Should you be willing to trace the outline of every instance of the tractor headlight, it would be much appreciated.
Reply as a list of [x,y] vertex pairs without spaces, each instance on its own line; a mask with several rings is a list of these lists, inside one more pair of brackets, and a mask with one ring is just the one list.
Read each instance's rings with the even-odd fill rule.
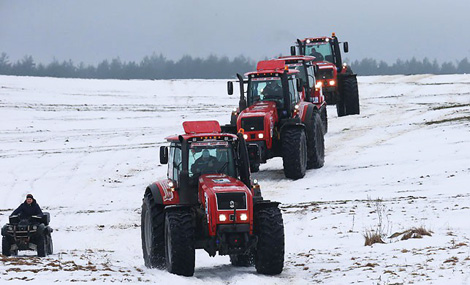
[[322,81],[318,81],[315,86],[317,88],[321,88],[323,84]]
[[174,182],[172,181],[168,181],[168,186],[169,188],[173,188],[174,186]]
[[240,220],[243,221],[247,221],[248,219],[248,218],[247,214],[244,213],[240,215]]
[[38,229],[37,228],[37,226],[35,225],[31,228],[34,230]]
[[224,214],[220,214],[219,217],[219,221],[224,222],[227,220],[227,216]]
[[330,86],[334,86],[335,84],[335,80],[330,80],[329,83]]
[[263,133],[259,133],[258,136],[259,139],[263,139],[264,138],[264,134]]
[[246,141],[248,139],[248,135],[246,134],[243,135],[243,136]]

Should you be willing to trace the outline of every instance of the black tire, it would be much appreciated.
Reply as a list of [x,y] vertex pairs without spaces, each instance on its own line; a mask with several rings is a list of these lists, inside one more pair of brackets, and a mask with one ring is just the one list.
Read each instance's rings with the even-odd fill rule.
[[323,132],[325,135],[328,131],[328,124],[327,111],[327,107],[325,104],[320,110],[320,115],[322,123],[323,131]]
[[10,252],[11,247],[10,242],[9,244],[8,238],[4,236],[3,238],[2,236],[2,255],[7,256],[11,256],[11,250]]
[[324,154],[325,152],[324,141],[323,124],[318,111],[314,111],[312,115],[312,124],[308,125],[308,127],[311,127],[310,134],[308,140],[308,152],[307,169],[315,168],[315,169],[323,167],[324,163]]
[[47,233],[46,240],[46,247],[47,255],[49,255],[53,254],[53,243],[52,238],[50,232],[48,235]]
[[346,112],[344,103],[343,98],[342,99],[343,94],[339,94],[338,97],[338,101],[337,99],[336,105],[337,113],[338,117],[341,117],[346,116]]
[[342,93],[344,102],[345,114],[348,115],[360,114],[359,95],[358,90],[357,79],[355,76],[352,76],[344,78],[342,85]]
[[250,169],[251,173],[254,173],[259,171],[260,163],[250,163]]
[[282,153],[283,161],[284,173],[287,178],[294,179],[299,179],[305,176],[307,165],[307,142],[305,132],[303,128],[299,127],[285,127],[282,132],[281,136],[282,144]]
[[162,205],[157,205],[154,200],[151,193],[149,191],[144,197],[142,206],[141,221],[141,235],[143,255],[145,266],[149,268],[159,268],[163,269],[165,266],[165,255],[164,232],[164,209]]
[[186,209],[177,209],[166,213],[165,226],[165,251],[167,270],[171,273],[186,276],[191,276],[194,274],[195,260],[194,231],[193,218],[190,211]]
[[248,253],[250,254],[231,254],[230,257],[231,264],[234,266],[241,267],[248,267],[254,265],[254,256],[252,252]]
[[259,274],[274,275],[279,274],[283,271],[285,246],[284,235],[284,228],[282,216],[278,207],[268,207],[267,208],[261,209],[255,212],[254,227],[254,231],[258,238],[258,242],[255,254],[255,268]]
[[38,235],[36,240],[37,252],[37,256],[40,257],[46,257],[47,253],[46,249],[47,249],[46,241],[47,239],[44,233]]

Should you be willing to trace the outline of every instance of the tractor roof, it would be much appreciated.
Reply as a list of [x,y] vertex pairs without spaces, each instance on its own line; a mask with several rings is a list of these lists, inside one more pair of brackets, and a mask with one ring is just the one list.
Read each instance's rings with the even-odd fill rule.
[[259,61],[257,65],[257,69],[258,70],[246,73],[245,72],[245,76],[254,75],[261,75],[275,73],[283,73],[292,74],[300,72],[296,70],[290,70],[287,66],[285,61],[284,60],[272,59],[273,60],[269,60]]
[[[187,140],[192,138],[209,139],[222,139],[226,137],[236,138],[236,136],[232,134],[222,133],[220,125],[218,121],[183,121],[183,126],[185,133],[181,137]],[[166,137],[166,141],[179,141],[180,136],[176,135]]]
[[301,61],[303,61],[310,62],[315,60],[315,57],[313,56],[294,55],[293,55],[289,56],[282,56],[277,59],[278,60],[282,60],[286,62],[286,64],[297,63]]

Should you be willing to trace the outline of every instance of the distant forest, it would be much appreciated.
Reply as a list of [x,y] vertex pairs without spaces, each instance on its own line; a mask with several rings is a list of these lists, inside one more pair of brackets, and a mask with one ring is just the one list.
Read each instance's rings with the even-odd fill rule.
[[[243,56],[238,56],[231,60],[227,57],[220,57],[213,55],[206,58],[194,58],[187,55],[176,61],[170,60],[162,55],[145,56],[140,62],[131,61],[125,62],[117,58],[110,60],[104,60],[96,65],[86,65],[82,63],[76,64],[70,60],[60,62],[54,59],[50,64],[35,63],[33,56],[26,56],[22,59],[11,63],[6,53],[1,53],[0,58],[0,75],[7,75],[74,78],[121,79],[220,79],[233,78],[236,73],[243,73],[253,70],[257,62]],[[384,75],[407,74],[445,74],[470,73],[470,61],[466,58],[460,61],[439,63],[435,60],[431,62],[428,58],[421,60],[414,58],[410,60],[398,60],[392,64],[370,58],[360,60],[356,60],[350,63],[353,70],[359,75]]]

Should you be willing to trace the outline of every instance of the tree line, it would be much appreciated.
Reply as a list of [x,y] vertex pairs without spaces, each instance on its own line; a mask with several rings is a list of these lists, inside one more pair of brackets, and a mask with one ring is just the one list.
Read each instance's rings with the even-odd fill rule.
[[[206,58],[192,57],[187,55],[176,61],[168,59],[161,54],[157,55],[145,56],[140,62],[130,61],[122,61],[118,58],[102,61],[96,65],[86,65],[82,63],[76,64],[71,60],[61,62],[54,60],[48,64],[36,63],[32,56],[28,55],[15,62],[10,62],[7,53],[1,53],[0,58],[0,75],[37,76],[72,78],[122,79],[218,79],[233,78],[236,73],[244,73],[255,69],[257,63],[248,57],[240,56],[231,59],[212,55]],[[370,58],[356,60],[351,63],[352,69],[359,75],[384,75],[407,74],[445,74],[470,73],[470,61],[466,58],[455,62],[446,62],[439,64],[437,60],[431,61],[426,58],[419,60],[415,58],[408,60],[398,60],[392,64]]]

